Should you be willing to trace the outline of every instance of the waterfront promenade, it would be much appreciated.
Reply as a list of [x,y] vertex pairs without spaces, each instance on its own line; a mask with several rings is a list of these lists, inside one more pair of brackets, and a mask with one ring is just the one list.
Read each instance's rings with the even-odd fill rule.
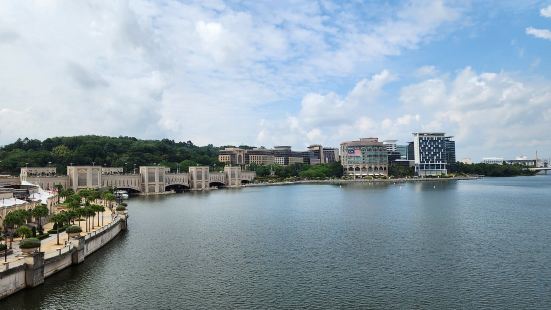
[[332,184],[336,185],[349,184],[356,184],[360,183],[367,184],[390,184],[399,183],[432,182],[440,182],[462,180],[476,180],[482,178],[479,176],[466,176],[464,177],[433,178],[404,178],[382,179],[333,179],[311,180],[277,181],[279,182],[263,182],[253,183],[242,185],[244,187],[272,186],[277,185],[309,184]]
[[[59,238],[60,244],[57,244],[57,234],[53,233],[47,238],[41,241],[40,252],[44,252],[45,259],[46,258],[52,257],[66,252],[70,250],[71,244],[67,241],[69,240],[67,232],[59,232]],[[86,229],[86,220],[80,221],[75,221],[74,225],[80,226],[83,231],[79,234],[84,237],[93,235],[107,227],[116,219],[116,213],[112,213],[107,207],[106,210],[100,213],[100,226],[96,225],[98,219],[96,216],[94,223],[94,228],[91,228],[91,223],[88,232]],[[0,257],[2,263],[2,267],[0,267],[0,272],[10,268],[24,264],[25,257],[19,248],[19,244],[22,239],[20,238],[14,238],[12,245],[13,253],[7,256],[6,260],[2,257]],[[48,223],[43,226],[45,231],[53,229],[53,223]]]

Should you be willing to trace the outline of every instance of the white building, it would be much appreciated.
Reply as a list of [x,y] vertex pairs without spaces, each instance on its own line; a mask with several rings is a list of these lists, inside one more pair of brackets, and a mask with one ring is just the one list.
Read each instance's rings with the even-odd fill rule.
[[448,149],[450,146],[451,136],[447,136],[443,133],[413,133],[414,137],[415,169],[416,176],[433,176],[447,174],[447,167]]
[[502,165],[504,162],[505,161],[504,158],[496,157],[487,157],[483,158],[481,163],[486,164],[495,164]]

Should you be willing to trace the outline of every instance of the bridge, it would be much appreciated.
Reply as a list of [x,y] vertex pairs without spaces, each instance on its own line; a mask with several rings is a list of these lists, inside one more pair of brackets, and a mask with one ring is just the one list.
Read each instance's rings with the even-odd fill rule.
[[178,192],[189,190],[208,190],[212,188],[229,187],[238,187],[255,179],[257,173],[249,171],[242,171],[241,166],[226,166],[222,172],[211,172],[209,166],[199,166],[189,167],[189,172],[171,172],[168,167],[160,166],[139,166],[139,173],[124,173],[123,167],[79,166],[67,166],[67,175],[56,175],[56,167],[27,167],[21,168],[20,180],[35,184],[46,190],[53,190],[56,185],[61,185],[65,188],[71,188],[75,191],[86,188],[104,188],[108,187],[126,190],[132,193],[137,193],[146,195],[153,194],[160,194],[173,191]]
[[546,175],[547,173],[547,171],[551,170],[551,167],[534,167],[530,168],[527,168],[528,170],[533,171],[539,172],[544,171]]

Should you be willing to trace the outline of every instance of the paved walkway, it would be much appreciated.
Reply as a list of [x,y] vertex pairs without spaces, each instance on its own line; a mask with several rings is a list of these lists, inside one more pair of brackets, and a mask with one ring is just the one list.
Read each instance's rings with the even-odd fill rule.
[[[62,231],[59,235],[59,244],[57,244],[57,234],[53,233],[47,238],[41,241],[41,246],[40,251],[45,253],[45,257],[49,257],[53,256],[60,251],[65,252],[66,244],[68,244],[68,234]],[[94,219],[94,228],[91,227],[92,218],[90,218],[89,225],[90,230],[86,231],[86,220],[80,221],[81,222],[75,221],[74,225],[79,225],[82,229],[81,236],[85,236],[89,233],[92,233],[111,223],[113,219],[113,215],[110,209],[106,207],[106,210],[100,214],[99,220],[100,226],[97,226],[98,222],[98,215]],[[10,268],[23,263],[23,257],[18,245],[22,238],[14,238],[12,246],[14,253],[7,256],[7,261],[9,264]],[[53,229],[53,223],[48,223],[42,226],[45,232],[49,230]],[[4,265],[4,257],[0,257],[0,262]],[[0,271],[4,271],[5,267],[0,265]]]

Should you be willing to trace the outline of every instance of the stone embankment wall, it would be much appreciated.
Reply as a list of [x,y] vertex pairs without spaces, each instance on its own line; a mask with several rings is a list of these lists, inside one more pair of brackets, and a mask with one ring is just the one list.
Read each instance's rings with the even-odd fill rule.
[[127,228],[127,214],[119,215],[115,221],[102,229],[84,237],[76,238],[71,238],[69,247],[64,248],[58,252],[47,253],[47,254],[41,252],[25,257],[24,262],[20,262],[15,265],[11,265],[6,270],[4,266],[0,266],[0,284],[0,300],[18,291],[28,287],[34,287],[43,283],[44,279],[66,268],[84,261],[86,256],[91,254],[106,244]]

